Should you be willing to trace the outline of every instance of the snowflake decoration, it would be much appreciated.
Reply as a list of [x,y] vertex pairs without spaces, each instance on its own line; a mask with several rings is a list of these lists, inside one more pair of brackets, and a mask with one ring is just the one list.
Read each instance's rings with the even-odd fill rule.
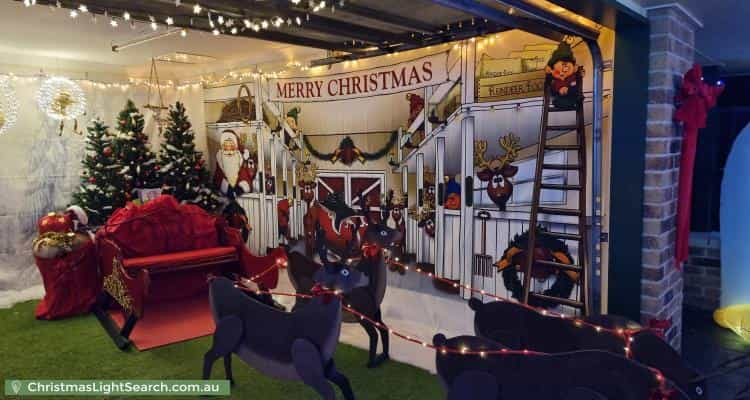
[[60,77],[51,77],[44,81],[39,90],[37,101],[41,110],[54,120],[62,121],[74,119],[84,114],[86,107],[86,99],[83,91],[77,84],[68,78]]
[[17,120],[18,104],[15,90],[10,83],[10,79],[6,76],[0,78],[0,135],[1,135],[14,126]]

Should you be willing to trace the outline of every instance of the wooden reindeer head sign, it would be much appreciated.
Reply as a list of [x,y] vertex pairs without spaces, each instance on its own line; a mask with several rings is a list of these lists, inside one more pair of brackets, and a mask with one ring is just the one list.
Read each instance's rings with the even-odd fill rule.
[[487,148],[487,141],[479,141],[475,142],[475,164],[478,178],[483,182],[487,182],[487,193],[492,201],[496,204],[501,211],[505,211],[507,202],[510,198],[513,192],[513,186],[510,180],[518,172],[518,168],[510,164],[516,160],[520,146],[519,147],[520,138],[512,133],[500,138],[499,141],[501,148],[505,150],[505,154],[488,161],[484,158]]
[[297,171],[297,183],[301,190],[301,197],[309,206],[315,199],[315,197],[317,166],[309,161],[305,161]]

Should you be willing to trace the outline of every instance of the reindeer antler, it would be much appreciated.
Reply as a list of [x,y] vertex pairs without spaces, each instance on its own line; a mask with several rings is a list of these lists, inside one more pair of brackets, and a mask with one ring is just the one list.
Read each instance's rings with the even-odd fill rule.
[[509,164],[517,159],[518,153],[520,149],[520,138],[513,133],[511,131],[510,133],[500,138],[499,141],[501,148],[505,150],[506,154],[499,159],[503,165]]
[[487,141],[479,140],[474,142],[474,166],[481,168],[487,167],[489,163],[484,156],[486,152],[487,148]]

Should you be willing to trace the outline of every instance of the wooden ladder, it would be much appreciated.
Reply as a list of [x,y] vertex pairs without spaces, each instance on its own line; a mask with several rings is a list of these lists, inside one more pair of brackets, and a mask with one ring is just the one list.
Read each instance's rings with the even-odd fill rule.
[[[585,129],[583,104],[584,100],[582,81],[583,70],[579,68],[576,75],[579,97],[574,108],[556,108],[551,103],[551,78],[549,74],[545,81],[540,132],[539,138],[530,216],[527,254],[524,274],[522,303],[528,304],[530,298],[544,302],[568,306],[579,309],[584,316],[589,315],[590,307],[588,296],[589,282],[586,259],[587,254],[586,239],[586,178]],[[579,297],[578,301],[531,292],[531,270],[535,264],[547,266],[558,270],[578,272]],[[577,241],[579,245],[578,250],[578,265],[571,265],[542,260],[534,260],[534,251],[537,239],[537,234],[568,241]],[[540,214],[578,217],[578,233],[573,234],[536,229]],[[560,208],[541,206],[541,190],[554,190],[578,193],[578,208]],[[544,170],[571,171],[578,172],[578,185],[566,184],[551,184],[543,182]],[[577,155],[577,164],[550,164],[545,162],[546,151],[575,151]],[[548,131],[559,132],[576,130],[576,145],[547,144]],[[549,125],[549,112],[575,112],[576,120],[575,125]]]

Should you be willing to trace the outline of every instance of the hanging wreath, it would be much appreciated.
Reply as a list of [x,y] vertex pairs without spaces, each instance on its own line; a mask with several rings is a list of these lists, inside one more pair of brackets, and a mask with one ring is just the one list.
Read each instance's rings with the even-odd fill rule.
[[[503,254],[502,258],[494,264],[502,274],[504,285],[510,291],[513,298],[520,299],[523,291],[523,286],[517,273],[526,265],[528,238],[528,230],[520,234],[515,236]],[[545,281],[553,275],[556,279],[550,288],[543,291],[543,295],[561,298],[568,298],[571,294],[574,287],[579,278],[578,273],[566,270],[550,268],[545,265],[535,263],[531,272],[534,279]],[[533,257],[537,260],[553,261],[561,264],[572,265],[574,260],[566,244],[561,240],[549,237],[543,234],[546,229],[542,227],[537,227],[536,234],[537,239]],[[555,305],[544,301],[540,301],[532,305],[548,308]]]
[[324,153],[314,148],[306,136],[302,137],[305,146],[311,154],[318,159],[328,161],[335,163],[339,161],[348,166],[352,164],[355,159],[364,164],[367,161],[373,161],[382,158],[390,152],[391,148],[397,143],[398,135],[395,130],[391,135],[387,143],[380,149],[371,153],[363,151],[356,146],[353,140],[350,136],[346,136],[339,144],[335,151],[328,153]]
[[86,99],[83,91],[77,84],[68,78],[60,77],[51,77],[43,82],[39,90],[37,101],[40,109],[50,118],[60,122],[60,133],[62,133],[63,126],[65,120],[73,120],[84,114],[86,106]]
[[10,83],[10,79],[6,76],[0,78],[0,136],[8,130],[15,124],[17,119],[18,103],[15,90]]

